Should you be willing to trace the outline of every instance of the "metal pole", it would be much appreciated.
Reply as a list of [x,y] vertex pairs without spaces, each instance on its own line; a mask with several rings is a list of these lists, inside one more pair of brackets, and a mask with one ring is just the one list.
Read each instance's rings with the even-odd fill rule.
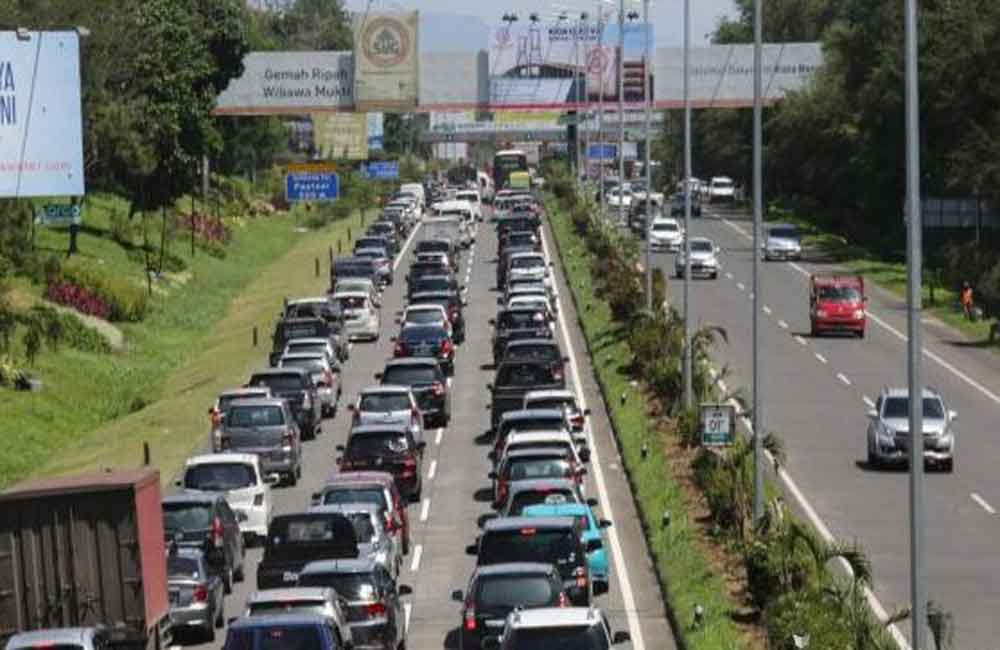
[[625,42],[624,35],[625,24],[624,7],[624,0],[620,0],[620,7],[618,24],[619,28],[618,63],[617,67],[618,75],[618,99],[619,137],[618,156],[619,160],[618,187],[618,224],[625,224],[623,195],[624,179],[624,151],[625,129],[624,100],[624,46]]
[[[571,164],[571,169],[576,179],[576,184],[579,185],[579,146],[578,148],[580,127],[578,99],[574,108],[574,118],[575,122],[573,129],[575,142],[573,155],[570,156]],[[573,85],[577,87],[577,79],[579,64],[579,45],[578,41],[579,33],[577,28],[574,32],[573,42],[574,46],[574,62]],[[565,20],[566,16],[562,14],[559,19],[561,24]],[[578,86],[575,92],[579,92]]]
[[691,197],[692,155],[690,85],[690,0],[684,0],[683,13],[684,26],[683,83],[684,113],[684,192],[685,198],[684,221],[684,264],[683,287],[684,338],[683,351],[683,404],[686,409],[690,409],[693,405],[691,336],[692,316],[690,297],[691,254],[690,243]]
[[598,121],[597,125],[600,150],[599,163],[599,186],[598,190],[599,204],[599,209],[602,219],[605,215],[605,162],[604,158],[605,148],[605,140],[603,128],[605,83],[604,76],[605,65],[603,65],[603,8],[600,0],[598,0],[597,8],[598,12],[598,49],[602,63],[599,76]]
[[[580,13],[580,23],[584,31],[584,53],[583,57],[584,63],[583,68],[580,72],[581,87],[579,89],[578,100],[583,106],[583,112],[586,117],[586,126],[582,133],[584,137],[581,137],[580,126],[578,126],[578,138],[580,138],[580,160],[583,166],[581,177],[581,188],[583,184],[583,178],[588,177],[589,159],[588,154],[590,138],[589,97],[589,87],[585,93],[583,87],[587,85],[588,57],[589,29],[587,25],[588,15],[585,11]],[[578,109],[578,117],[580,112]]]
[[760,395],[760,341],[759,337],[760,303],[760,280],[759,273],[760,251],[759,241],[762,215],[762,108],[761,104],[762,82],[762,0],[755,0],[754,13],[754,96],[753,119],[753,222],[752,255],[753,265],[752,276],[753,294],[752,307],[753,311],[752,324],[752,412],[754,471],[753,514],[754,521],[758,521],[764,513],[763,457],[762,453],[763,417]]
[[927,596],[926,592],[924,475],[921,362],[922,346],[921,342],[922,216],[920,189],[919,113],[917,19],[917,0],[905,0],[905,72],[906,184],[908,219],[907,228],[908,265],[907,270],[908,362],[910,494],[911,640],[913,650],[925,650],[926,644]]
[[645,157],[646,197],[643,226],[645,233],[646,298],[646,308],[651,314],[653,309],[652,280],[652,261],[649,231],[651,223],[651,212],[652,178],[650,162],[651,158],[651,63],[650,55],[651,49],[649,27],[649,0],[643,0],[643,24],[645,44],[644,63],[645,76],[644,81],[645,116]]
[[581,101],[583,76],[580,69],[580,45],[579,40],[582,26],[582,22],[578,20],[575,27],[574,34],[575,65],[574,74],[576,122],[575,127],[575,142],[576,176],[577,186],[582,187],[581,169],[586,167],[583,165],[582,144],[583,120],[582,121]]

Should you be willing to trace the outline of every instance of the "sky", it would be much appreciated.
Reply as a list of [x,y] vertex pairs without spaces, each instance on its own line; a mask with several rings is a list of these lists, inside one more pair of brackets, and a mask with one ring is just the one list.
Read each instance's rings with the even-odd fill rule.
[[[373,10],[419,9],[423,15],[421,29],[421,51],[463,50],[487,47],[489,28],[500,24],[503,13],[514,12],[525,22],[530,12],[538,12],[543,19],[552,19],[563,9],[572,17],[578,16],[580,11],[587,11],[591,16],[595,16],[599,0],[460,0],[346,0],[345,5],[353,11],[364,11],[370,1]],[[657,45],[663,47],[683,45],[683,0],[650,0],[650,8]],[[692,45],[707,44],[707,35],[713,30],[718,18],[723,15],[735,15],[733,0],[691,0]],[[626,12],[632,7],[641,13],[642,7],[641,0],[626,0]],[[617,12],[618,0],[603,0],[605,6]]]

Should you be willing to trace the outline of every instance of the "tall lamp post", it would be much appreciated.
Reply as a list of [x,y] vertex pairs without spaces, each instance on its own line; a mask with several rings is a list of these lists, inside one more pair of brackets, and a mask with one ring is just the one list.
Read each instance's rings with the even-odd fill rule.
[[651,38],[649,26],[649,8],[650,0],[643,0],[644,76],[645,123],[644,154],[644,163],[646,190],[643,223],[645,241],[646,309],[652,314],[653,306],[652,283],[652,263],[651,244],[649,234],[651,222],[651,197],[653,192],[651,166],[651,135],[652,83]]
[[692,315],[690,297],[690,282],[691,260],[690,237],[692,157],[691,152],[691,141],[690,64],[690,0],[684,0],[683,13],[684,31],[683,66],[684,137],[684,260],[683,293],[684,332],[683,355],[683,403],[686,410],[693,406],[692,355],[691,347]]
[[762,216],[762,77],[762,0],[755,0],[754,13],[753,86],[754,99],[753,104],[753,209],[752,268],[753,313],[752,320],[752,412],[754,473],[753,508],[753,519],[758,522],[764,513],[763,499],[764,495],[762,438],[764,426],[760,388],[760,294],[761,290],[759,269],[760,259],[760,236]]
[[604,119],[605,72],[603,44],[604,28],[603,8],[601,4],[601,0],[597,0],[598,58],[600,65],[599,77],[598,110],[597,130],[600,149],[599,162],[599,181],[598,194],[600,215],[605,218],[605,159],[604,155],[606,150],[603,117]]
[[624,54],[625,40],[624,36],[625,24],[625,0],[620,0],[618,22],[619,32],[617,60],[618,90],[618,119],[619,123],[618,156],[619,167],[618,176],[618,224],[624,224],[624,197],[623,193],[624,181],[624,151],[625,129],[624,100]]

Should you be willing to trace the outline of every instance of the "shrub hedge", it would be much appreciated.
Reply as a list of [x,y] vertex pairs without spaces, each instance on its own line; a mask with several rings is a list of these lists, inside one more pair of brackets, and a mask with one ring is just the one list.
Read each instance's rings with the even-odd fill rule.
[[112,321],[138,322],[144,318],[148,304],[145,289],[125,278],[113,277],[77,260],[71,260],[63,265],[60,272],[60,280],[85,290],[97,297],[109,307],[108,319]]

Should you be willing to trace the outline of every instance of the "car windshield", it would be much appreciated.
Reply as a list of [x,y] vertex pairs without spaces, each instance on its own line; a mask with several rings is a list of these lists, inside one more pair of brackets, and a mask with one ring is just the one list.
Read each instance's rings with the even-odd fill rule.
[[195,558],[170,555],[167,558],[167,574],[170,578],[185,579],[199,579],[201,576],[201,569],[199,561]]
[[368,573],[308,573],[299,577],[298,586],[307,587],[331,587],[343,598],[349,601],[370,601],[375,599],[376,592],[372,575]]
[[529,458],[525,459],[512,459],[508,471],[508,479],[513,481],[522,480],[554,478],[567,478],[571,476],[571,465],[563,459],[546,459]]
[[363,309],[365,306],[365,298],[360,296],[344,296],[337,299],[342,309],[347,310]]
[[359,410],[363,412],[385,412],[409,410],[411,407],[410,397],[406,394],[383,394],[376,393],[362,395],[359,406]]
[[377,505],[384,509],[387,507],[384,490],[378,487],[370,488],[339,488],[331,490],[325,493],[323,503],[329,505],[357,503],[369,503]]
[[554,383],[553,371],[548,366],[536,363],[510,363],[502,366],[498,372],[496,386],[529,386]]
[[425,365],[401,365],[386,368],[383,377],[383,383],[404,386],[408,386],[420,384],[431,384],[439,379],[435,366]]
[[516,257],[511,260],[511,268],[534,268],[541,267],[545,265],[544,259],[540,257]]
[[415,281],[411,287],[413,293],[440,291],[446,291],[451,289],[451,282],[446,278],[425,277]]
[[401,332],[399,338],[406,343],[438,343],[448,336],[441,326],[407,326]]
[[799,235],[798,230],[794,228],[772,228],[769,235],[774,238],[799,240]]
[[702,240],[690,240],[690,247],[692,252],[712,252],[714,249],[713,245],[710,241]]
[[198,490],[213,491],[225,491],[239,489],[256,485],[256,479],[253,467],[245,463],[204,463],[188,467],[183,480],[185,488]]
[[280,360],[280,367],[299,367],[315,373],[324,371],[327,367],[324,359],[320,357],[313,357],[309,358],[303,357],[295,358],[284,358]]
[[226,412],[225,423],[226,427],[269,427],[280,426],[284,424],[283,410],[277,406],[243,406],[237,405],[232,407]]
[[303,389],[302,382],[302,377],[298,374],[277,374],[259,375],[252,377],[249,383],[250,387],[269,387],[272,393],[278,393],[288,391],[295,391]]
[[163,523],[165,531],[179,531],[202,530],[210,527],[212,518],[212,508],[209,504],[201,503],[189,503],[180,502],[176,503],[163,503]]
[[327,610],[325,603],[320,600],[298,600],[294,601],[269,601],[249,603],[249,616],[280,615],[311,614],[316,614],[321,615],[326,614]]
[[549,626],[541,628],[522,628],[515,630],[512,634],[512,643],[510,647],[520,650],[608,650],[608,641],[600,626],[594,626]]
[[352,457],[362,457],[383,455],[387,453],[392,454],[400,454],[406,452],[408,448],[406,436],[403,432],[379,432],[352,435],[348,442],[346,454]]
[[514,495],[508,512],[508,516],[516,516],[520,515],[524,508],[533,505],[543,504],[550,505],[558,505],[566,503],[574,503],[577,501],[572,490],[567,488],[561,488],[557,489],[534,489],[521,491]]
[[677,232],[678,228],[677,224],[670,222],[654,222],[652,225],[652,230],[660,232]]
[[506,311],[501,314],[498,321],[498,329],[527,328],[535,327],[545,322],[545,315],[543,311],[536,309],[521,309],[514,311]]
[[850,286],[823,286],[818,289],[819,299],[823,301],[853,303],[861,301],[861,295],[857,288]]
[[481,543],[479,555],[479,565],[486,565],[511,562],[532,562],[555,563],[560,560],[565,560],[577,553],[578,545],[575,531],[568,529],[553,529],[548,530],[527,527],[513,530],[492,531],[484,535]]
[[371,543],[375,535],[375,528],[369,513],[365,512],[346,513],[347,518],[350,520],[358,542],[364,544]]
[[[908,418],[909,401],[908,397],[891,397],[886,399],[883,414],[883,418]],[[944,419],[944,408],[942,403],[939,399],[931,397],[925,397],[923,400],[923,417],[930,419]]]
[[534,235],[531,233],[517,233],[509,236],[507,240],[507,246],[525,246],[534,245],[536,241]]
[[533,576],[482,576],[477,580],[478,586],[475,602],[477,606],[486,610],[498,608],[503,609],[511,609],[517,606],[524,608],[542,607],[551,603],[558,598],[558,594],[549,578],[543,575]]

